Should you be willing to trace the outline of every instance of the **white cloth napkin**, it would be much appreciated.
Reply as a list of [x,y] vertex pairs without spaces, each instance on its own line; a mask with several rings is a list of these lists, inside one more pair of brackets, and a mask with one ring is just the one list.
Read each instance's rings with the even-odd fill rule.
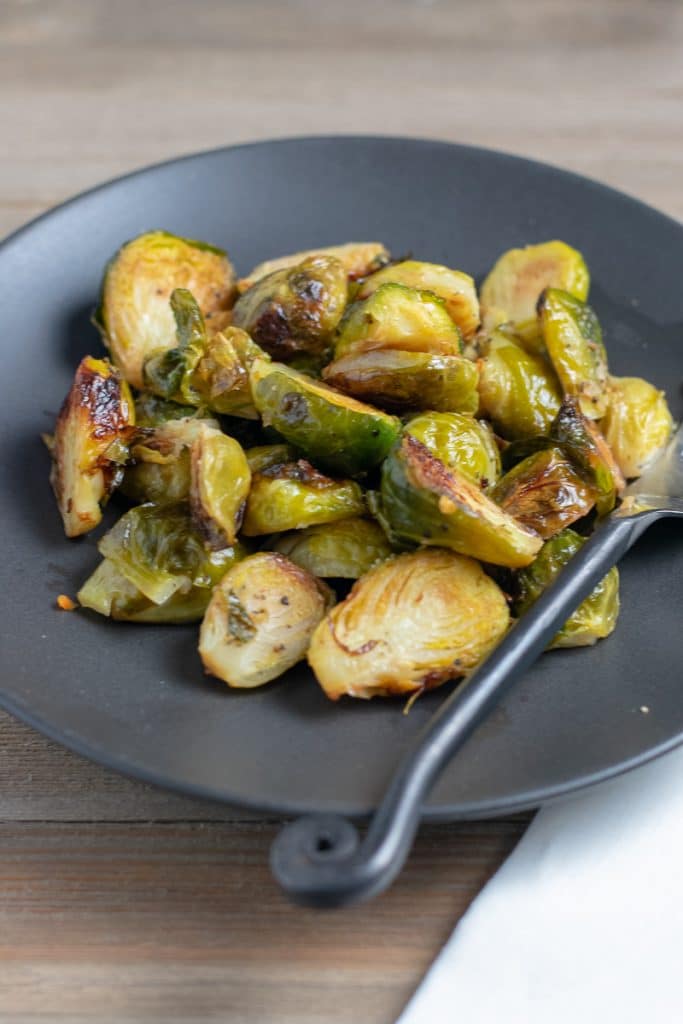
[[473,903],[399,1020],[398,1024],[535,1024],[681,1024],[683,1020],[683,750],[676,750],[637,770],[540,811],[514,852]]

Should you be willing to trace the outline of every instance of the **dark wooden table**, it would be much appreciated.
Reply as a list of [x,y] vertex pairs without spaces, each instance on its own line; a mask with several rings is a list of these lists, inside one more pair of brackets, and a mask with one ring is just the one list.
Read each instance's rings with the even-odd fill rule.
[[[5,0],[0,6],[0,233],[7,232],[69,195],[127,170],[183,152],[259,137],[333,131],[402,133],[471,142],[531,155],[603,179],[671,213],[683,216],[683,5],[677,0],[538,0],[455,2],[421,0],[252,2],[116,0]],[[424,828],[405,872],[390,892],[369,905],[325,916],[286,905],[267,873],[267,851],[278,825],[219,806],[185,799],[115,776],[61,749],[0,713],[0,1023],[223,1021],[229,1024],[391,1024],[465,908],[522,835],[528,818]]]

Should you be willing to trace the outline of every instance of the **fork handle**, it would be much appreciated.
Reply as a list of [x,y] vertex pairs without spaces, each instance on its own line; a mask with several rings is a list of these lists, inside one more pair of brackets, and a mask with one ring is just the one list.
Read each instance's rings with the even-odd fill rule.
[[453,692],[427,724],[401,760],[362,842],[354,826],[340,815],[311,815],[291,822],[278,834],[271,849],[271,871],[284,890],[294,902],[321,907],[334,907],[365,900],[386,888],[402,869],[419,824],[422,805],[440,772],[522,673],[539,656],[564,622],[642,533],[663,512],[653,510],[630,517],[611,516],[592,535],[533,606],[511,630],[483,664]]

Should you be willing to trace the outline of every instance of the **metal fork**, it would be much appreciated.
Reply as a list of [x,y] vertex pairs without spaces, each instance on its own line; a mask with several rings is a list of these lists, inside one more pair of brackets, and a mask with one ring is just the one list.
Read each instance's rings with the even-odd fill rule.
[[320,907],[334,907],[365,900],[385,889],[401,871],[419,825],[422,803],[445,766],[523,672],[540,655],[560,627],[606,573],[656,520],[670,516],[683,518],[683,424],[663,453],[642,477],[627,488],[621,506],[604,521],[535,604],[511,630],[485,662],[446,700],[402,759],[362,842],[353,824],[337,815],[312,815],[293,821],[278,834],[271,849],[271,869],[278,882],[293,901]]

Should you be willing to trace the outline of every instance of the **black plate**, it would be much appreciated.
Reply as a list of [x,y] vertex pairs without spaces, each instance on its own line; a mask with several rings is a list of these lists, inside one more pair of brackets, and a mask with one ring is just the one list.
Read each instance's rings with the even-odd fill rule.
[[[323,810],[363,814],[375,805],[402,750],[443,699],[438,691],[419,700],[407,717],[393,701],[329,703],[303,666],[281,681],[251,693],[235,692],[203,676],[196,650],[196,629],[114,624],[91,614],[62,614],[53,606],[58,592],[73,594],[98,559],[93,535],[77,543],[65,540],[48,483],[48,458],[37,435],[50,427],[80,356],[102,350],[89,320],[103,264],[123,240],[155,227],[225,245],[242,273],[267,256],[353,239],[381,239],[397,254],[407,253],[483,275],[504,248],[557,237],[583,250],[593,275],[592,299],[604,326],[613,373],[644,375],[666,389],[675,415],[680,417],[683,362],[683,227],[624,195],[557,169],[492,152],[432,142],[386,138],[319,138],[261,143],[187,157],[119,179],[62,206],[16,234],[0,250],[2,293],[2,541],[2,705],[60,742],[108,766],[173,788],[259,808],[285,812]],[[683,597],[683,532],[662,523],[623,562],[622,614],[615,636],[593,649],[551,653],[540,661],[491,720],[476,733],[435,789],[428,814],[439,817],[478,816],[530,806],[633,766],[682,741],[683,731],[680,658]]]

